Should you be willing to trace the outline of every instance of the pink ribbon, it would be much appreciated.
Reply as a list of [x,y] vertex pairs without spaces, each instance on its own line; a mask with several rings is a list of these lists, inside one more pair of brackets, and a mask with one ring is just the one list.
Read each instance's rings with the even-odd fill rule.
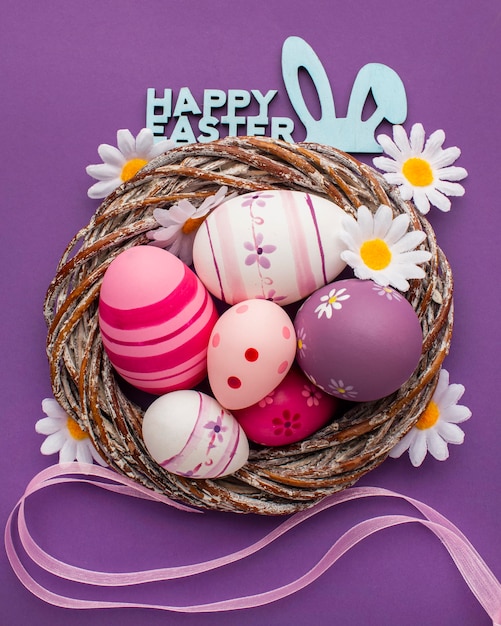
[[[326,498],[309,509],[292,515],[261,539],[243,549],[224,556],[196,564],[131,572],[112,573],[89,570],[67,564],[51,556],[36,543],[28,530],[25,514],[25,504],[30,495],[53,485],[72,482],[87,483],[122,495],[159,502],[187,512],[200,513],[200,511],[177,503],[162,495],[147,489],[108,469],[93,465],[73,463],[49,467],[38,474],[30,483],[8,519],[5,531],[5,545],[8,558],[15,573],[23,585],[32,593],[44,601],[59,607],[79,609],[126,608],[153,608],[161,610],[191,613],[227,611],[261,606],[291,595],[315,581],[345,553],[364,539],[381,530],[401,524],[418,523],[428,528],[441,540],[467,584],[492,621],[494,626],[501,626],[501,585],[478,553],[457,527],[435,510],[423,503],[409,497],[378,487],[353,487]],[[214,570],[252,555],[311,517],[341,503],[373,496],[399,498],[414,506],[423,517],[404,515],[385,515],[368,519],[356,524],[339,537],[311,569],[294,581],[266,592],[214,602],[185,606],[81,599],[55,593],[36,581],[23,565],[18,550],[22,549],[32,562],[45,571],[65,580],[96,587],[120,587],[182,578]],[[16,548],[12,530],[17,527],[20,547]]]

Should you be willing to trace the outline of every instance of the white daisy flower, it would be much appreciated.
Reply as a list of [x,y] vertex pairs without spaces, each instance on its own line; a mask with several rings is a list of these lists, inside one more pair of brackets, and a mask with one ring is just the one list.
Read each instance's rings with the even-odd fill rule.
[[402,199],[407,200],[413,199],[418,210],[423,214],[428,213],[431,204],[443,211],[449,211],[452,203],[447,196],[461,196],[465,193],[463,186],[456,182],[468,176],[466,169],[452,165],[460,155],[460,150],[456,147],[442,148],[445,138],[444,130],[434,131],[425,143],[425,132],[422,124],[418,123],[412,126],[409,139],[402,125],[393,126],[393,141],[389,136],[382,134],[377,137],[378,142],[388,156],[374,157],[373,162],[375,166],[386,172],[383,176],[391,184],[399,185]]
[[102,143],[98,147],[98,153],[104,163],[89,165],[86,169],[87,174],[99,181],[90,187],[88,191],[88,197],[95,199],[104,198],[123,183],[131,178],[151,160],[175,146],[175,142],[168,140],[162,140],[156,143],[154,141],[154,135],[150,129],[143,128],[135,138],[129,130],[125,129],[117,130],[117,147]]
[[380,296],[386,297],[389,301],[394,300],[398,301],[402,300],[402,296],[401,296],[395,291],[387,286],[383,287],[379,286],[375,286],[377,287],[373,287],[373,290]]
[[346,288],[336,290],[336,288],[332,288],[329,293],[320,297],[321,302],[318,307],[316,307],[315,311],[316,312],[319,320],[324,313],[328,319],[331,319],[334,310],[340,310],[342,306],[341,302],[350,298],[350,294],[345,294]]
[[408,231],[410,220],[408,214],[402,214],[393,219],[391,208],[382,204],[374,215],[365,205],[358,208],[357,220],[347,215],[343,220],[343,229],[339,236],[348,248],[341,253],[341,258],[354,269],[355,275],[361,279],[371,279],[383,287],[390,285],[403,291],[409,290],[408,278],[423,278],[426,272],[416,264],[428,261],[432,254],[428,251],[414,249],[427,237],[423,231]]
[[329,388],[329,393],[341,398],[348,399],[354,399],[359,394],[352,385],[346,385],[340,378],[339,380],[331,379],[328,386]]
[[223,185],[215,195],[207,197],[197,209],[186,199],[181,200],[168,209],[155,209],[152,214],[161,227],[146,234],[152,241],[152,245],[165,248],[178,257],[187,265],[191,265],[194,238],[198,229],[210,212],[226,200],[236,197],[236,193],[226,197],[227,187]]
[[303,326],[297,332],[297,349],[299,354],[304,355],[307,349],[306,337],[306,333]]
[[47,436],[40,449],[43,455],[50,455],[59,452],[59,463],[66,463],[76,461],[80,463],[92,464],[94,460],[102,466],[107,465],[95,449],[89,437],[72,418],[67,415],[55,399],[47,398],[42,401],[42,409],[47,416],[37,421],[35,425],[36,432]]
[[411,462],[414,467],[420,466],[428,451],[436,459],[442,461],[447,459],[449,455],[448,444],[462,444],[464,439],[464,433],[457,424],[465,421],[471,417],[471,411],[465,406],[457,404],[464,392],[464,386],[459,384],[449,384],[449,373],[443,368],[440,372],[438,383],[432,398],[428,405],[416,424],[397,444],[390,452],[389,457],[398,458],[408,449]]

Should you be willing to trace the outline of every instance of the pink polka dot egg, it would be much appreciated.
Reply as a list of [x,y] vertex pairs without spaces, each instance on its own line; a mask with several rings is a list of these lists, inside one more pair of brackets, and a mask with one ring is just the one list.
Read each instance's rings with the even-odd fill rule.
[[296,338],[292,321],[284,310],[274,302],[260,299],[251,299],[232,306],[224,312],[214,326],[210,338],[207,357],[208,377],[212,392],[221,405],[230,410],[239,409],[256,403],[278,385],[288,372],[294,360],[296,347]]
[[120,252],[110,264],[103,278],[100,294],[99,309],[99,323],[103,344],[109,359],[114,368],[125,380],[138,389],[158,395],[178,389],[188,389],[195,386],[205,378],[207,371],[207,348],[210,334],[218,317],[211,296],[196,275],[179,259],[168,251],[152,246],[136,246]]

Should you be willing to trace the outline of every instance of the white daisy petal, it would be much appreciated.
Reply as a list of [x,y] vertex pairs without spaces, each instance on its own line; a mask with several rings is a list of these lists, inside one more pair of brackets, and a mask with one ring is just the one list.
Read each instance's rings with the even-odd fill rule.
[[[413,266],[429,261],[431,257],[431,253],[427,251],[421,250],[412,250],[399,253],[399,264],[404,265],[409,269]],[[424,269],[417,267],[416,268],[420,273]]]
[[[384,134],[380,134],[377,138],[378,143],[383,147],[383,151],[395,160],[399,158],[401,153],[399,148],[395,144],[390,137]],[[378,159],[382,157],[376,157]]]
[[[417,230],[408,232],[402,231],[406,234],[401,235],[397,238],[392,236],[391,238],[394,249],[399,252],[405,252],[414,250],[418,246],[426,239],[426,233]],[[391,239],[389,234],[387,241]]]
[[425,138],[425,132],[423,127],[421,123],[417,123],[412,126],[410,133],[410,145],[412,149],[413,154],[418,154],[422,152],[424,146]]
[[387,234],[394,223],[392,210],[386,205],[380,205],[376,212],[374,216],[373,229],[373,236],[376,238],[386,239]]
[[446,393],[450,386],[449,381],[450,379],[448,371],[442,368],[439,373],[438,381],[433,395],[433,399],[438,403],[440,403],[444,393]]
[[441,380],[443,368],[440,373],[439,380],[436,391],[434,395],[442,408],[448,408],[457,405],[457,404],[464,394],[465,388],[463,385],[455,383],[449,384],[447,378],[447,386],[439,387]]
[[444,130],[440,129],[435,131],[431,134],[426,142],[425,147],[422,154],[423,158],[427,159],[431,159],[441,148],[445,140],[445,135]]
[[50,435],[54,433],[59,431],[61,427],[61,420],[58,418],[47,417],[41,419],[36,422],[35,427],[35,431],[40,434],[46,435]]
[[101,158],[104,162],[117,167],[121,169],[125,163],[126,159],[122,153],[115,147],[108,144],[100,144],[98,147],[98,153]]
[[430,202],[427,193],[422,189],[415,189],[413,195],[413,199],[417,209],[419,210],[421,214],[425,215],[429,212],[430,208]]
[[68,463],[72,462],[77,459],[77,448],[76,441],[70,437],[64,443],[60,451],[59,458],[59,463]]
[[117,145],[118,149],[122,154],[125,158],[127,160],[138,157],[136,150],[136,141],[134,137],[131,132],[127,129],[121,129],[117,131]]
[[75,455],[77,462],[82,463],[92,464],[93,460],[92,454],[91,454],[89,446],[90,443],[89,440],[85,440],[77,442],[76,447]]
[[97,451],[94,447],[93,445],[89,445],[89,448],[93,459],[100,465],[104,467],[107,466],[106,462]]
[[379,169],[389,172],[395,172],[395,173],[400,171],[400,167],[395,160],[391,159],[387,157],[375,157],[373,160],[373,164]]
[[139,158],[147,160],[151,158],[151,152],[154,146],[153,132],[148,128],[141,129],[136,138],[134,144],[135,155]]
[[342,220],[342,228],[344,229],[340,234],[344,242],[349,246],[360,246],[366,238],[366,237],[359,226],[357,220],[350,216],[348,216]]
[[409,156],[412,152],[411,148],[405,129],[400,125],[395,125],[393,128],[393,138],[395,143],[400,150],[404,155]]
[[64,410],[54,398],[44,398],[41,404],[43,412],[49,417],[54,418],[65,419],[66,421],[67,415]]
[[468,173],[466,169],[462,167],[455,166],[451,166],[440,169],[436,177],[440,180],[458,181],[463,179],[467,177]]
[[440,461],[446,460],[449,456],[449,452],[448,448],[447,443],[440,435],[436,429],[429,429],[426,431],[426,435],[428,450],[432,456],[436,459]]
[[465,192],[464,187],[460,184],[455,182],[443,181],[438,181],[435,185],[436,190],[446,195],[451,196],[463,196]]
[[[392,185],[402,185],[406,184],[406,180],[402,174],[399,167],[399,171],[396,173],[390,172],[392,173],[385,173],[383,176],[388,183]],[[411,196],[406,199],[411,199],[412,195]]]
[[408,450],[414,439],[415,435],[415,430],[411,430],[393,447],[389,453],[390,458],[399,458],[402,454]]
[[400,194],[403,200],[407,201],[412,199],[414,194],[414,188],[405,181],[404,181],[402,177],[402,183],[400,189]]
[[434,169],[443,168],[449,166],[457,160],[461,154],[460,148],[455,147],[450,147],[435,153],[433,157],[430,158],[430,163]]
[[149,153],[149,158],[152,159],[170,150],[176,146],[175,142],[168,140],[163,140],[156,143],[150,148]]
[[99,199],[103,198],[107,196],[120,186],[122,183],[121,179],[116,178],[105,181],[100,181],[96,183],[89,188],[87,193],[90,198],[95,199]]
[[409,455],[411,462],[414,467],[419,467],[423,462],[428,450],[427,445],[427,440],[426,436],[423,431],[419,431],[414,434],[416,435],[409,449]]
[[[386,235],[385,240],[389,245],[395,244],[405,236],[411,235],[411,232],[406,235],[410,222],[410,217],[406,214],[402,214],[394,218],[391,224],[391,226],[388,230]],[[412,231],[417,233],[418,231]]]
[[448,212],[451,208],[451,201],[444,194],[439,191],[437,185],[437,188],[428,190],[426,194],[428,199],[429,203],[433,205],[443,212]]
[[472,414],[469,408],[465,406],[461,405],[457,405],[452,407],[448,407],[443,413],[446,414],[446,420],[448,423],[455,424],[461,423],[468,420]]
[[106,180],[120,176],[121,170],[115,166],[108,163],[102,163],[100,164],[96,164],[90,165],[86,167],[86,173],[90,176],[96,179],[101,181]]
[[357,215],[357,221],[361,232],[365,238],[373,238],[374,223],[373,216],[370,210],[365,206],[363,205],[358,208]]
[[440,421],[437,426],[437,431],[440,436],[448,443],[458,445],[463,444],[465,436],[463,432],[460,427],[455,424],[446,422]]
[[55,453],[59,451],[64,444],[66,440],[65,433],[61,430],[60,430],[52,434],[51,434],[45,439],[40,448],[41,453],[45,455],[50,455]]

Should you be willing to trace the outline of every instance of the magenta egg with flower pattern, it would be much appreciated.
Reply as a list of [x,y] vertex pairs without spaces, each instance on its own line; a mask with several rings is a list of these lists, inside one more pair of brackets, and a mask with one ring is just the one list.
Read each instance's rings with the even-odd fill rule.
[[338,402],[336,398],[323,392],[309,381],[300,370],[294,367],[277,387],[257,403],[244,409],[233,411],[233,414],[244,430],[248,438],[256,443],[268,446],[281,446],[296,442],[306,438],[321,428],[333,418]]
[[303,192],[287,190],[268,190],[248,193],[231,199],[221,204],[208,216],[199,229],[194,241],[193,260],[197,274],[210,292],[218,298],[232,305],[251,298],[269,299],[282,306],[302,299],[321,286],[334,279],[346,266],[340,255],[344,247],[339,235],[345,213],[340,207],[326,198]]
[[143,440],[152,458],[169,472],[182,476],[200,479],[215,478],[232,474],[247,462],[249,451],[248,441],[243,430],[235,418],[214,399],[206,394],[193,390],[178,390],[163,395],[156,399],[145,412],[142,427]]
[[294,321],[297,337],[297,362],[308,378],[327,393],[346,400],[355,401],[370,401],[382,398],[398,390],[411,376],[419,362],[422,351],[422,331],[419,319],[413,308],[403,295],[388,287],[383,287],[370,280],[348,279],[334,282],[318,290],[305,301],[297,313]]

